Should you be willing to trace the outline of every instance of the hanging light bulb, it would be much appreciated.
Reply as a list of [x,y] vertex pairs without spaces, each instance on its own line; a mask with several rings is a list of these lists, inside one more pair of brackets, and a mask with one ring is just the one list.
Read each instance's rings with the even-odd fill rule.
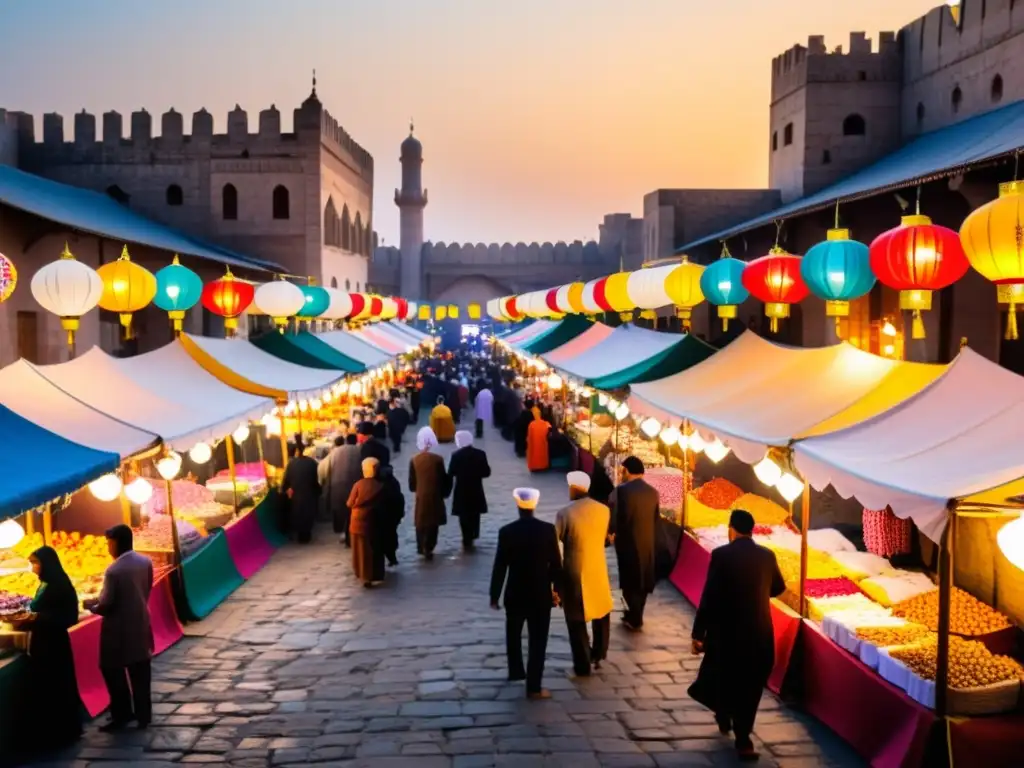
[[619,406],[619,403],[616,399],[608,397],[605,407],[609,413],[610,411],[613,415]]
[[316,411],[321,410],[323,406],[323,402],[318,398],[313,398],[309,404],[311,410]]
[[606,407],[609,402],[609,399],[607,395],[603,393],[598,393],[598,405],[602,407]]
[[759,481],[765,485],[771,487],[775,486],[779,481],[783,474],[781,468],[772,460],[770,456],[766,455],[759,463],[754,466],[754,472]]
[[621,403],[615,410],[614,414],[615,418],[619,421],[623,421],[628,417],[630,412],[628,407],[625,403]]
[[309,408],[309,404],[308,401],[303,399],[298,401],[298,409],[300,413],[306,412]]
[[669,426],[660,432],[660,439],[665,445],[670,446],[678,443],[681,433],[675,426]]
[[581,397],[588,399],[593,395],[593,391],[588,387],[584,387],[580,389],[579,393]]
[[[1024,571],[1024,516],[1015,519],[1000,528],[997,534],[997,542],[1000,550],[1009,562],[1017,568]],[[0,547],[4,546],[0,540]]]
[[547,383],[548,387],[552,390],[559,390],[562,388],[563,382],[562,378],[556,373],[552,372],[548,378]]
[[776,484],[776,488],[787,502],[792,502],[803,493],[805,485],[801,479],[794,475],[784,471]]
[[327,404],[331,403],[333,399],[333,395],[330,390],[326,390],[322,395],[322,399],[323,403]]
[[281,427],[279,418],[272,415],[268,415],[263,418],[262,422],[268,437],[275,436],[279,436],[281,433]]
[[182,460],[180,455],[171,450],[168,454],[156,462],[156,469],[162,478],[169,481],[176,477],[181,467]]
[[349,394],[353,397],[357,397],[361,396],[362,390],[362,385],[358,380],[351,382],[348,390]]
[[0,549],[9,549],[21,542],[25,535],[25,530],[14,518],[3,521],[0,525]]
[[240,445],[244,444],[249,437],[250,433],[249,427],[247,423],[241,423],[232,434],[232,438],[236,444]]
[[212,456],[212,450],[209,444],[205,442],[199,442],[189,450],[189,459],[194,463],[200,465],[204,464],[210,460]]
[[688,437],[689,449],[695,453],[699,454],[705,450],[706,444],[702,437],[694,430]]
[[133,481],[124,486],[124,492],[129,501],[136,505],[141,505],[146,503],[153,496],[153,489],[151,484],[142,477],[136,477]]
[[115,473],[110,473],[100,477],[88,484],[88,488],[94,497],[101,501],[107,502],[112,501],[119,497],[122,487],[122,481]]
[[294,401],[289,401],[285,407],[284,414],[287,416],[294,414],[298,408],[298,404]]
[[649,438],[653,439],[661,432],[661,425],[656,419],[648,418],[641,423],[640,430]]
[[715,463],[719,462],[727,456],[730,452],[730,448],[716,438],[716,439],[704,447],[704,453],[709,459]]

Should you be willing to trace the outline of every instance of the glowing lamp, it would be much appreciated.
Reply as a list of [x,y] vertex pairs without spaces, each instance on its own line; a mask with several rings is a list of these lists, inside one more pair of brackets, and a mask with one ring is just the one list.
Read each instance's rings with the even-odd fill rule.
[[[1000,528],[997,534],[997,542],[1000,550],[1010,563],[1019,569],[1024,570],[1024,517],[1018,517]],[[0,548],[4,543],[0,541]]]
[[605,407],[607,411],[613,414],[617,409],[619,405],[619,402],[613,398],[608,397],[606,402],[604,407]]
[[346,319],[352,312],[352,300],[349,293],[333,288],[322,288],[328,295],[329,299],[328,308],[320,315],[321,319],[335,321]]
[[180,264],[177,253],[170,264],[157,271],[155,275],[156,285],[156,292],[152,302],[160,309],[167,312],[175,331],[182,331],[185,313],[198,303],[201,297],[203,286],[201,278],[192,270]]
[[881,332],[882,334],[890,337],[894,337],[897,335],[897,331],[894,325],[889,321],[885,321],[882,327]]
[[640,428],[644,435],[653,440],[661,431],[661,425],[656,419],[648,418],[642,422]]
[[552,372],[547,380],[547,384],[550,389],[554,390],[558,390],[562,389],[563,381],[561,377],[556,373]]
[[704,447],[704,453],[713,463],[718,463],[726,457],[730,452],[730,448],[716,438],[716,439]]
[[129,337],[132,314],[148,306],[153,300],[157,292],[157,280],[150,271],[130,260],[128,249],[125,244],[120,257],[116,261],[101,265],[96,271],[103,283],[103,292],[99,301],[100,309],[118,313],[121,323]]
[[913,311],[912,339],[925,339],[925,330],[921,312],[931,309],[932,292],[949,286],[965,275],[970,265],[958,234],[950,229],[932,224],[930,217],[917,214],[903,217],[899,226],[878,236],[870,245],[870,261],[872,270],[880,283],[900,292],[900,309]]
[[688,257],[684,255],[681,264],[677,265],[665,278],[665,291],[669,297],[671,303],[675,306],[677,317],[681,320],[682,328],[688,332],[691,327],[692,310],[706,299],[701,287],[701,279],[706,267],[688,262]]
[[839,318],[849,316],[849,302],[865,295],[873,288],[876,279],[871,270],[869,250],[865,244],[850,239],[849,229],[830,229],[827,234],[827,239],[811,248],[802,259],[800,266],[801,274],[811,293],[825,301],[826,316],[835,317],[838,331]]
[[980,207],[967,217],[960,229],[960,240],[970,265],[984,277],[997,285],[999,303],[1008,304],[1008,317],[1005,338],[1012,341],[1018,339],[1016,305],[1024,301],[1024,204],[1024,182],[1014,181],[999,185],[999,198]]
[[430,320],[431,316],[431,307],[428,305],[420,305],[417,310],[417,315],[418,319],[422,321],[426,321]]
[[279,436],[281,432],[280,419],[272,414],[267,414],[260,420],[265,430],[268,437]]
[[754,465],[754,472],[759,481],[765,485],[773,488],[779,481],[783,474],[782,469],[767,454],[758,464]]
[[339,395],[344,395],[350,392],[350,382],[346,379],[339,382],[338,387],[338,391]]
[[236,444],[241,445],[247,441],[250,435],[250,429],[247,423],[241,423],[232,434],[232,438]]
[[125,495],[132,504],[139,505],[145,504],[153,496],[153,487],[148,481],[141,477],[136,477],[133,481],[124,486],[124,491]]
[[668,426],[660,434],[660,439],[665,445],[669,446],[677,444],[681,436],[680,430],[673,426]]
[[700,290],[710,303],[717,306],[717,314],[723,323],[723,330],[728,330],[728,321],[737,317],[737,307],[749,298],[750,293],[743,285],[742,278],[746,265],[743,261],[728,256],[728,251],[723,250],[722,258],[706,267],[700,278]]
[[358,397],[362,395],[363,387],[360,381],[357,380],[352,382],[349,388],[349,394],[353,397]]
[[627,322],[632,319],[632,311],[637,306],[630,297],[628,288],[630,273],[624,272],[618,272],[595,282],[594,299],[599,306],[606,311],[618,312],[622,320]]
[[680,437],[680,443],[685,439],[688,448],[695,453],[700,454],[705,450],[707,444],[698,432],[694,431],[689,435]]
[[212,456],[212,450],[209,444],[205,442],[198,442],[189,452],[189,459],[194,463],[198,465],[204,464],[210,460]]
[[657,267],[645,267],[631,273],[627,285],[627,289],[631,299],[637,308],[641,310],[641,317],[645,319],[656,319],[655,310],[672,302],[665,288],[665,280],[679,265],[668,265]]
[[792,503],[803,492],[805,485],[803,481],[795,475],[785,472],[780,477],[775,486],[778,491],[786,501]]
[[629,408],[625,403],[621,403],[615,410],[614,417],[619,421],[625,420],[629,415]]
[[756,298],[765,304],[765,314],[770,320],[770,329],[773,333],[778,331],[778,320],[790,317],[790,304],[798,303],[809,295],[809,290],[801,275],[801,258],[788,253],[776,246],[765,256],[749,262],[743,272],[742,279],[744,287]]
[[460,315],[460,309],[458,305],[452,304],[448,306],[447,314],[449,318],[454,319],[458,319]]
[[123,486],[120,478],[115,473],[109,473],[100,477],[88,484],[88,488],[91,494],[100,501],[109,502],[119,497]]
[[167,455],[160,459],[156,463],[156,469],[162,478],[169,481],[178,475],[182,462],[181,456],[174,451],[170,451]]
[[0,303],[6,301],[13,293],[17,285],[18,274],[14,264],[9,258],[0,253]]
[[270,316],[275,325],[283,332],[291,317],[297,314],[305,305],[305,295],[299,287],[283,278],[259,285],[254,292],[253,305],[266,315]]
[[36,300],[44,309],[61,318],[62,328],[67,332],[68,347],[73,346],[75,333],[79,328],[81,316],[96,307],[102,297],[104,288],[103,282],[96,270],[76,260],[66,243],[59,259],[40,268],[33,277],[30,284],[30,290]]
[[7,519],[0,523],[0,549],[8,549],[13,547],[20,543],[25,536],[25,530],[15,519]]
[[315,412],[321,410],[323,407],[323,401],[319,398],[312,398],[309,402],[310,409]]
[[579,393],[581,397],[589,399],[593,393],[591,389],[587,387],[584,387],[580,389]]
[[223,277],[219,279],[206,284],[203,289],[201,297],[202,305],[209,311],[224,318],[224,326],[230,333],[238,327],[238,318],[249,306],[253,301],[255,289],[252,284],[235,279],[229,268]]
[[435,321],[442,321],[447,319],[448,315],[448,306],[446,305],[435,307]]
[[310,283],[309,285],[297,286],[303,295],[304,299],[302,307],[295,312],[296,316],[303,319],[312,319],[320,316],[329,308],[331,299],[329,294],[324,288]]

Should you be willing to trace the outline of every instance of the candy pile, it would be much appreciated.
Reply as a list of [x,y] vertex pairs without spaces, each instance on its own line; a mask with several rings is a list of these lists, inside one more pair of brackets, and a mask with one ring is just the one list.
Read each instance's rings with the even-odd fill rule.
[[[158,515],[148,519],[148,524],[144,527],[134,529],[136,549],[147,551],[170,550],[173,546],[169,515]],[[186,520],[176,520],[180,546],[183,554],[188,554],[199,544],[205,533]]]
[[[1024,678],[1024,668],[1015,660],[1007,656],[993,655],[980,641],[969,641],[951,635],[949,647],[949,683],[952,688],[969,689]],[[888,655],[904,664],[917,676],[926,680],[935,680],[937,664],[937,636],[931,635],[915,644],[890,650]]]
[[744,496],[744,492],[737,486],[724,478],[713,478],[694,491],[694,497],[703,505],[714,509],[729,510],[734,501]]
[[809,598],[821,598],[860,594],[860,590],[854,582],[844,576],[835,578],[817,579],[807,579],[805,586],[805,595]]
[[878,627],[862,627],[857,629],[857,637],[878,647],[890,647],[910,644],[928,637],[931,633],[929,629],[923,625],[912,623],[908,623],[900,626]]
[[[951,595],[950,616],[950,631],[958,635],[980,636],[1011,627],[1010,619],[961,589],[954,587]],[[933,631],[938,630],[938,590],[936,589],[900,602],[893,606],[893,614],[926,626]]]
[[785,523],[789,517],[789,511],[767,498],[747,493],[734,500],[730,506],[732,510],[741,509],[745,510],[753,516],[756,523],[768,525],[779,525]]

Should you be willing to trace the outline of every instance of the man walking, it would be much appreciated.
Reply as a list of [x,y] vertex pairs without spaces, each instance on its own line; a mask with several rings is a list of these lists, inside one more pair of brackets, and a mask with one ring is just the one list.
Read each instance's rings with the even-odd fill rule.
[[622,620],[629,630],[638,631],[642,628],[646,602],[655,585],[655,539],[660,499],[657,491],[643,480],[645,468],[641,460],[631,455],[621,463],[625,481],[613,493],[614,505],[612,531],[619,568],[620,585],[627,608]]
[[[585,472],[575,471],[567,475],[571,503],[556,514],[556,530],[563,547],[563,585],[561,596],[569,637],[575,674],[579,677],[590,676],[592,663],[596,669],[606,657],[610,638],[610,615],[614,606],[605,554],[610,522],[610,511],[608,507],[588,497],[590,478]],[[592,623],[593,645],[587,633],[587,621]]]
[[693,653],[705,653],[697,679],[689,690],[690,697],[713,710],[720,730],[724,735],[734,730],[737,753],[741,761],[755,761],[759,758],[750,737],[760,699],[774,664],[774,634],[769,600],[783,593],[785,586],[774,552],[753,542],[754,517],[748,512],[736,509],[731,515],[728,530],[730,543],[713,550],[706,581],[692,629]]
[[114,561],[105,571],[100,598],[85,602],[86,609],[103,617],[100,630],[100,667],[110,698],[110,721],[100,729],[108,732],[122,729],[133,720],[141,730],[147,728],[152,719],[151,688],[151,662],[154,646],[148,603],[153,581],[153,565],[151,560],[133,550],[133,534],[130,526],[119,524],[105,532],[109,551]]
[[391,399],[390,409],[387,416],[387,430],[391,439],[393,452],[396,454],[400,453],[402,440],[405,432],[409,424],[410,418],[409,411],[403,406],[398,398],[395,397]]
[[464,552],[472,551],[479,536],[481,515],[488,512],[483,480],[492,476],[486,452],[474,446],[472,433],[460,429],[455,436],[457,449],[451,456],[448,469],[449,483],[452,487],[452,515],[459,518]]
[[334,449],[318,464],[318,478],[327,509],[331,515],[334,532],[339,535],[339,540],[347,547],[351,543],[349,530],[350,514],[347,502],[353,486],[362,478],[360,446],[356,445],[356,435],[348,435],[336,438]]
[[[556,603],[561,580],[561,560],[555,528],[549,523],[535,519],[534,514],[540,495],[538,489],[518,488],[513,491],[519,512],[519,520],[500,528],[490,587],[491,607],[497,611],[503,587],[506,616],[506,648],[510,681],[526,680],[527,697],[532,700],[550,698],[550,693],[541,687],[552,608]],[[525,670],[523,664],[521,638],[524,622],[528,632],[528,660]]]

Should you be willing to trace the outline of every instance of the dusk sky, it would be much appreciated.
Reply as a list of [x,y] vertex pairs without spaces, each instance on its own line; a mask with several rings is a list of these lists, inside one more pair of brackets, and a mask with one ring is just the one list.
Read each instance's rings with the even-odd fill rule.
[[188,116],[203,105],[214,114],[216,132],[226,131],[226,113],[238,103],[249,112],[250,131],[255,133],[259,111],[273,103],[283,112],[284,130],[291,130],[291,111],[309,94],[311,69],[317,70],[319,96],[329,111],[375,158],[375,226],[387,243],[397,243],[398,212],[391,199],[400,177],[398,152],[412,116],[424,148],[424,183],[431,197],[425,213],[426,238],[437,241],[550,241],[594,238],[604,213],[642,213],[642,195],[659,187],[764,187],[767,182],[767,131],[771,59],[812,34],[825,34],[828,47],[847,46],[849,31],[897,30],[942,0],[377,0],[178,0],[174,2],[34,0],[6,5],[0,16],[0,106],[34,113],[39,137],[42,112],[62,112],[69,139],[74,112],[118,110],[125,115],[143,106],[158,117],[171,106]]

